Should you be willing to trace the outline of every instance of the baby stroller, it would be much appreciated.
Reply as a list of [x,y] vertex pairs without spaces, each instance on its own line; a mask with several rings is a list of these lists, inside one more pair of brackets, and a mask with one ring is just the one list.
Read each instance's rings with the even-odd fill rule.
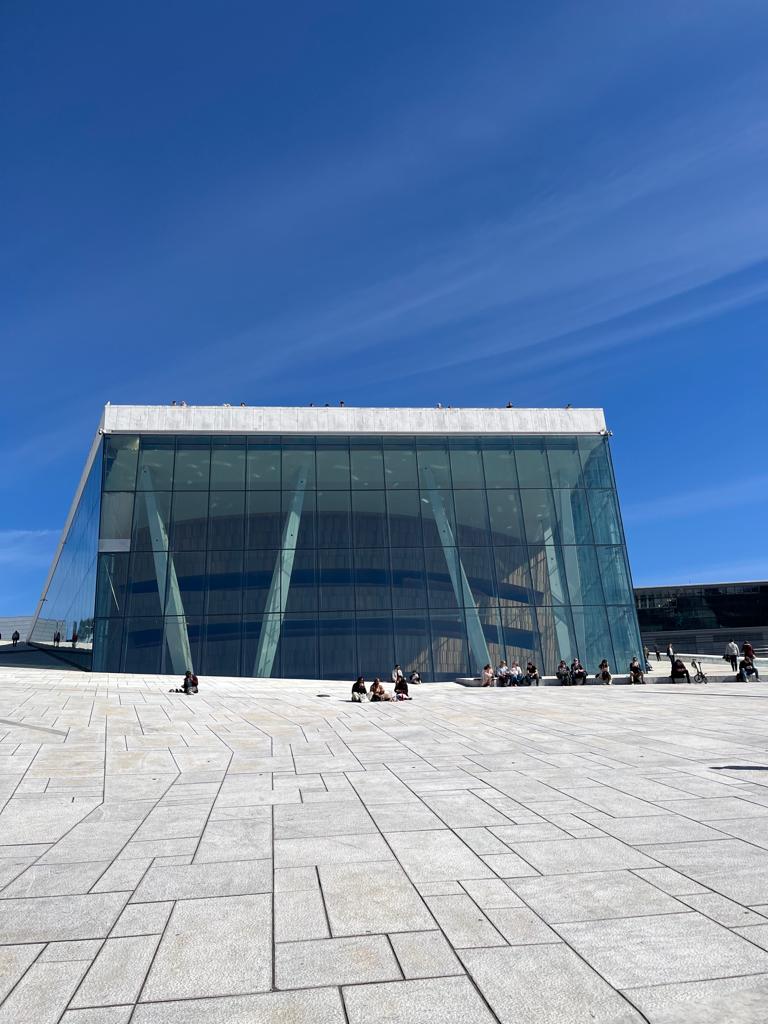
[[698,662],[694,659],[692,662],[692,667],[695,671],[694,682],[708,684],[708,677],[704,672],[700,661]]

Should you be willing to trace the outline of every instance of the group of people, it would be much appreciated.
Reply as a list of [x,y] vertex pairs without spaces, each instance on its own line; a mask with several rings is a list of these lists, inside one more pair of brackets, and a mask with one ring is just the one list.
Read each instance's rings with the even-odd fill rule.
[[540,685],[541,677],[537,667],[533,661],[528,661],[525,673],[516,659],[509,666],[505,660],[501,660],[495,672],[490,664],[485,665],[482,672],[482,686],[525,686]]
[[759,676],[755,661],[755,652],[751,642],[745,641],[741,649],[742,657],[739,662],[739,648],[736,642],[732,640],[727,645],[724,655],[724,660],[728,661],[740,681],[746,682],[752,679],[759,681]]
[[376,676],[368,691],[363,675],[358,677],[352,687],[351,700],[360,703],[364,702],[399,701],[412,700],[409,691],[409,684],[416,685],[421,683],[420,674],[416,671],[411,672],[407,680],[400,666],[396,664],[391,674],[391,680],[394,685],[393,692],[386,690],[379,677]]

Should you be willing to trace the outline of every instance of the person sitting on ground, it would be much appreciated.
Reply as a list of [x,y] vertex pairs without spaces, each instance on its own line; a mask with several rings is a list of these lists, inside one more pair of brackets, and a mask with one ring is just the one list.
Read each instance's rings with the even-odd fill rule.
[[396,664],[391,674],[391,680],[394,685],[400,680],[405,678],[401,668],[399,664]]
[[573,685],[584,685],[587,675],[587,673],[582,664],[578,658],[574,658],[570,667],[571,677]]
[[571,685],[572,680],[570,671],[565,660],[561,659],[556,670],[556,676],[561,685],[568,686],[566,685]]
[[418,671],[415,670],[410,673],[409,679],[410,685],[418,685],[421,683],[421,679],[420,675]]
[[523,679],[523,673],[521,667],[516,659],[513,659],[511,666],[509,668],[508,685],[517,686],[521,684]]
[[684,680],[690,684],[691,682],[690,675],[682,660],[677,658],[673,661],[670,676],[671,682],[676,683],[680,682]]
[[523,685],[528,686],[534,685],[539,686],[541,677],[536,665],[532,661],[528,661],[525,675],[523,679]]
[[486,664],[482,671],[482,687],[490,687],[494,686],[494,677],[493,670],[490,664]]
[[508,686],[510,682],[509,680],[510,670],[505,660],[501,659],[496,673],[497,677],[497,686]]
[[396,683],[394,688],[395,700],[410,700],[408,684],[403,675]]
[[198,694],[198,678],[191,670],[187,670],[182,683],[182,687],[178,688],[174,688],[169,691],[170,692],[189,694]]
[[598,672],[595,677],[595,678],[600,680],[604,685],[612,685],[612,675],[610,671],[609,662],[604,658],[600,663]]
[[755,681],[759,681],[759,676],[758,671],[754,664],[754,661],[750,658],[744,657],[739,665],[738,679],[743,682],[747,682],[750,678],[754,678]]
[[636,655],[631,661],[629,667],[629,682],[632,684],[645,684],[644,674]]
[[352,687],[351,696],[352,702],[357,702],[361,703],[367,701],[367,691],[364,679],[364,677],[360,676],[356,680]]
[[385,701],[391,701],[392,697],[390,693],[386,691],[378,677],[376,677],[371,687],[370,694],[370,701],[374,702]]

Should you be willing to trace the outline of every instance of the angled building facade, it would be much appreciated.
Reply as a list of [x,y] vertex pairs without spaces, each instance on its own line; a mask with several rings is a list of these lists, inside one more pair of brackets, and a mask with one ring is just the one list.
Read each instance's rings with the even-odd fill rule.
[[446,680],[478,671],[488,662],[532,659],[546,672],[578,655],[592,672],[604,656],[621,672],[641,645],[604,417],[599,410],[272,408],[106,406],[30,631],[32,643],[49,644],[55,623],[66,644],[74,632],[96,671],[180,674],[191,666],[198,674],[321,679],[384,675],[396,661],[406,670],[417,669],[425,680]]

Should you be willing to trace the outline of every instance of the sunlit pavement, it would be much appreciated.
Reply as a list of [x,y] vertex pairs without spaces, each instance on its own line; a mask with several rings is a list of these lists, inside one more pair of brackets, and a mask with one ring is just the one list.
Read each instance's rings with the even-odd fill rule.
[[768,689],[765,683],[471,690],[448,684],[420,686],[409,703],[355,705],[348,702],[349,684],[204,679],[195,698],[167,692],[176,682],[163,677],[112,676],[16,667],[0,669],[0,998],[0,1024],[231,1024],[385,1024],[482,1024],[486,1022],[764,1022],[768,1014]]

